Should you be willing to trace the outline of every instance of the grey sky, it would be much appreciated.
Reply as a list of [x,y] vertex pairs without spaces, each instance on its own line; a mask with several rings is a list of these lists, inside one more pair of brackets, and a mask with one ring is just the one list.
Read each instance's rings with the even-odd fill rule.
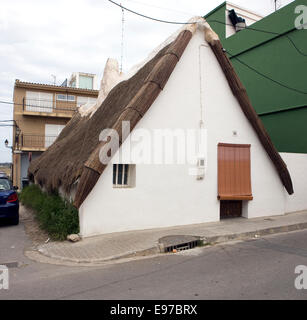
[[[61,84],[72,72],[80,71],[98,74],[100,80],[107,57],[113,57],[120,60],[121,36],[121,10],[106,0],[1,0],[0,11],[0,100],[13,101],[13,88],[15,79],[32,82],[53,83],[52,74],[57,76],[57,84]],[[143,59],[160,43],[180,26],[165,24],[147,20],[125,11],[124,53],[123,66],[124,72]],[[186,21],[194,15],[204,15],[224,1],[220,0],[120,0],[114,0],[136,11],[161,19],[176,21]],[[266,15],[274,11],[274,0],[232,0],[231,2],[261,14]],[[4,147],[4,139],[12,141],[11,128],[0,127],[0,162],[11,161],[10,151]],[[0,103],[0,120],[7,119],[12,119],[12,106]],[[292,0],[278,0],[281,6],[288,4]]]

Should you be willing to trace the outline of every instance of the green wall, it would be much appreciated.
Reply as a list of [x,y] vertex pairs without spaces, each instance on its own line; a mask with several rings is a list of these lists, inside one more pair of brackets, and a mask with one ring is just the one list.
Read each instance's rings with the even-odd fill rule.
[[225,25],[219,22],[225,22],[226,1],[219,6],[210,12],[204,17],[208,22],[210,24],[211,28],[215,30],[215,31],[219,36],[221,40],[225,40],[226,34]]
[[307,153],[307,131],[306,126],[307,112],[307,108],[301,108],[299,109],[294,109],[290,111],[283,112],[261,116],[261,120],[262,120],[276,148],[280,152]]
[[[250,28],[273,32],[277,34],[246,29],[237,33],[225,40],[225,25],[223,25],[224,31],[220,32],[220,28],[210,22],[211,27],[219,34],[224,47],[227,51],[235,69],[246,88],[254,108],[261,118],[275,145],[280,152],[286,152],[307,153],[307,94],[296,92],[285,87],[290,87],[307,93],[307,30],[296,30],[293,23],[298,15],[293,12],[296,6],[302,4],[307,5],[307,0],[298,0],[255,23]],[[207,21],[214,20],[225,15],[225,3],[218,10],[206,16]],[[264,75],[265,77],[252,70],[238,61],[238,59]],[[304,55],[300,54],[291,43],[287,37],[291,39],[295,45]]]

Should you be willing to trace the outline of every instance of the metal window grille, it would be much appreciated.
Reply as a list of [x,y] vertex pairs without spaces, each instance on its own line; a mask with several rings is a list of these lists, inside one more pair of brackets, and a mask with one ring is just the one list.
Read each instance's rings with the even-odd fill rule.
[[113,185],[118,186],[128,186],[129,182],[129,165],[127,164],[113,164]]

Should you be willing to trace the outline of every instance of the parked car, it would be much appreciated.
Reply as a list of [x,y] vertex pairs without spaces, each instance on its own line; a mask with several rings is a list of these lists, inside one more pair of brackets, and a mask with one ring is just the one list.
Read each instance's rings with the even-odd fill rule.
[[0,171],[0,178],[3,177],[7,177],[6,173],[2,171]]
[[10,181],[7,177],[2,175],[1,177],[0,175],[0,219],[4,219],[8,220],[11,224],[18,225],[19,223],[19,205],[18,196],[16,192],[17,188],[13,187],[11,182]]

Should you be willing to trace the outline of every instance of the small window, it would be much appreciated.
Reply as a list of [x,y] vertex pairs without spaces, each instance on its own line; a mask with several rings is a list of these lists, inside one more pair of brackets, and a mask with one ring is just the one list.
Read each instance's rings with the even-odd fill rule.
[[81,75],[79,77],[79,88],[88,89],[93,89],[93,77],[89,76],[85,76]]
[[113,187],[134,187],[135,183],[135,165],[121,164],[113,164]]
[[58,94],[57,95],[57,100],[64,101],[75,101],[75,97],[74,95]]
[[67,99],[67,95],[63,94],[57,94],[57,100],[61,100],[66,101]]

